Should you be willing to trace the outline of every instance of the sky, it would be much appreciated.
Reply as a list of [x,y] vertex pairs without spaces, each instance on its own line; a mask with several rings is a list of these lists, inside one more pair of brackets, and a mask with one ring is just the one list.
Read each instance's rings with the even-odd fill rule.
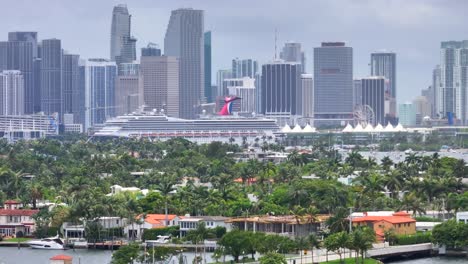
[[397,52],[397,101],[401,103],[411,100],[431,84],[433,68],[440,62],[440,42],[446,40],[457,40],[468,39],[468,1],[462,0],[237,0],[131,0],[124,1],[104,0],[0,0],[0,40],[6,40],[8,31],[38,31],[39,39],[58,38],[62,40],[62,47],[70,53],[79,54],[84,58],[109,58],[111,17],[113,5],[126,4],[132,16],[132,33],[138,40],[137,45],[139,49],[149,42],[158,43],[163,49],[164,37],[171,10],[188,7],[205,10],[205,30],[212,30],[212,53],[213,83],[215,83],[215,72],[220,69],[229,69],[233,58],[255,58],[262,64],[273,60],[275,52],[275,28],[278,33],[278,51],[287,40],[301,42],[307,58],[307,71],[312,73],[313,65],[313,48],[320,46],[321,41],[345,41],[347,45],[353,47],[355,79],[365,77],[370,74],[369,64],[371,52],[384,50]]

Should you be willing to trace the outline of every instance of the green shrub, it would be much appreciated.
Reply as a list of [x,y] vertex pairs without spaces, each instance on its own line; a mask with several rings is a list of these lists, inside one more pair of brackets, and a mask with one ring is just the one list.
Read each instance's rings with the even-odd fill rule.
[[169,236],[175,237],[179,236],[179,226],[170,226],[172,227],[159,228],[149,229],[145,229],[143,233],[142,238],[143,241],[148,240],[154,240],[159,239],[156,237],[160,235],[162,236],[166,236],[171,235]]
[[395,244],[398,245],[407,245],[425,243],[430,243],[432,238],[432,234],[429,232],[425,232],[427,233],[419,233],[412,235],[397,235],[396,238]]

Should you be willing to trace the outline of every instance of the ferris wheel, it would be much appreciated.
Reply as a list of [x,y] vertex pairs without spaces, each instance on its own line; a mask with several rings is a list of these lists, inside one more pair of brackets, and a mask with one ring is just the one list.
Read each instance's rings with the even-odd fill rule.
[[373,109],[368,105],[356,105],[353,112],[354,120],[356,125],[359,124],[364,127],[368,124],[374,125],[375,123],[375,115]]

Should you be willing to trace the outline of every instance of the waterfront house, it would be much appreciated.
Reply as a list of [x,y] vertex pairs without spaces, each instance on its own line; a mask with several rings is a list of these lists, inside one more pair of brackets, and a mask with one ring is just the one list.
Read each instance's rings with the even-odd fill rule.
[[198,225],[201,223],[205,224],[206,228],[211,229],[218,227],[222,227],[226,228],[226,231],[230,231],[232,228],[232,224],[226,222],[230,218],[221,216],[185,216],[179,220],[180,233],[180,237],[186,236],[188,231],[197,229]]
[[[86,229],[86,221],[82,224],[78,224],[69,222],[64,222],[61,227],[61,230],[64,235],[64,239],[71,241],[75,240],[79,240],[86,237],[85,231]],[[111,229],[124,228],[127,224],[127,218],[103,216],[96,219],[92,221],[99,223],[103,229]]]
[[161,228],[179,225],[180,217],[172,214],[168,214],[167,219],[167,224],[166,222],[166,218],[165,214],[143,214],[139,215],[134,223],[130,223],[124,228],[124,232],[128,237],[130,239],[137,239],[137,240],[141,239],[143,233],[145,229]]
[[0,236],[7,237],[15,237],[20,234],[24,236],[31,236],[35,230],[35,220],[31,217],[40,211],[39,210],[27,209],[20,209],[22,203],[12,200],[8,200],[4,202],[4,208],[0,210]]
[[371,228],[375,231],[377,241],[384,241],[385,231],[392,231],[396,235],[412,235],[416,233],[416,220],[410,217],[410,214],[405,212],[395,212],[391,216],[385,215],[370,216],[365,213],[362,217],[357,217],[352,219],[353,226],[367,226]]
[[314,216],[310,215],[300,216],[291,215],[279,216],[271,216],[267,215],[265,216],[242,217],[232,218],[226,221],[228,223],[232,223],[233,226],[241,230],[256,232],[262,232],[287,236],[292,238],[297,237],[302,237],[307,236],[312,233],[315,233],[325,228],[325,222],[329,217],[329,215],[318,215]]

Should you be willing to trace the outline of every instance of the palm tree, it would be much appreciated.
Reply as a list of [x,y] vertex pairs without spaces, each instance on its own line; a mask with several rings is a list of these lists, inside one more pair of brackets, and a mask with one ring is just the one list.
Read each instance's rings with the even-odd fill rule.
[[394,164],[390,157],[388,156],[384,156],[386,157],[382,158],[381,163],[382,169],[386,171],[389,171],[390,169]]
[[156,188],[161,194],[164,198],[164,202],[165,206],[164,210],[165,214],[165,226],[169,226],[168,213],[168,209],[169,195],[174,189],[174,185],[176,181],[175,177],[168,175],[164,175],[164,176],[160,178],[159,182],[156,187]]
[[314,248],[319,249],[320,249],[321,245],[321,243],[315,234],[311,233],[313,234],[310,234],[308,240],[309,238],[309,242],[311,249],[311,258],[313,264],[314,262],[314,258],[313,260],[314,254]]

